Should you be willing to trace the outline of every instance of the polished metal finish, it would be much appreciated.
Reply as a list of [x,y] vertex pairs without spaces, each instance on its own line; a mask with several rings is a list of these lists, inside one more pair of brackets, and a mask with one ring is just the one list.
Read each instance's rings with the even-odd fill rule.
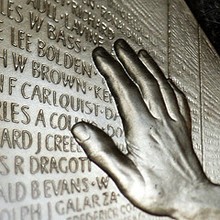
[[[164,219],[155,215],[167,216],[182,219],[215,219],[219,212],[217,196],[219,190],[209,182],[206,176],[216,183],[220,183],[218,170],[219,156],[218,146],[220,132],[218,128],[219,110],[219,58],[182,0],[137,0],[133,1],[117,0],[34,0],[8,1],[0,0],[0,164],[0,219],[22,220],[20,219],[41,220],[65,219],[72,220],[127,220]],[[199,203],[201,197],[207,199]]]

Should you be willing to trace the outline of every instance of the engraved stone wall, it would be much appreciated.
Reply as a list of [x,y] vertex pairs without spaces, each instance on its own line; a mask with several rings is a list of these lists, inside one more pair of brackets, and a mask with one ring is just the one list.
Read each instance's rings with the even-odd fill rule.
[[70,130],[75,123],[81,121],[89,122],[98,126],[111,136],[121,150],[125,151],[123,128],[114,101],[103,79],[94,66],[91,57],[92,50],[98,46],[104,46],[111,52],[113,42],[119,38],[125,38],[137,51],[143,47],[152,55],[166,75],[172,78],[180,89],[187,95],[190,104],[193,124],[192,129],[194,148],[208,175],[216,182],[220,183],[218,172],[219,136],[220,132],[218,128],[219,110],[219,91],[218,87],[219,77],[219,59],[198,26],[195,20],[184,2],[180,0],[136,0],[132,1],[122,0],[14,0],[0,0],[0,161],[0,219],[21,220],[21,219],[42,220],[64,219],[69,220],[128,220],[163,219],[144,214],[129,203],[120,193],[110,178],[95,165],[89,161],[72,136]]
[[219,96],[220,92],[219,88],[218,83],[220,79],[220,72],[219,68],[220,62],[219,58],[213,48],[202,33],[201,38],[201,66],[202,88],[202,110],[203,122],[202,126],[203,130],[203,144],[204,148],[203,153],[204,169],[205,171],[213,182],[218,183],[220,182],[219,173],[219,169],[218,169],[220,161],[219,158],[220,154],[219,153],[220,134],[219,125],[219,120],[220,114],[219,116],[220,101]]

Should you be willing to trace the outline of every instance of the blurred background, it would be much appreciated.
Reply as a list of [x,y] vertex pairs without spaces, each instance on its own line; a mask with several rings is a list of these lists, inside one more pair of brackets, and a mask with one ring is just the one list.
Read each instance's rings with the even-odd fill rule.
[[212,43],[219,55],[220,55],[220,0],[185,0],[188,5],[196,18],[198,22],[205,32],[207,36]]

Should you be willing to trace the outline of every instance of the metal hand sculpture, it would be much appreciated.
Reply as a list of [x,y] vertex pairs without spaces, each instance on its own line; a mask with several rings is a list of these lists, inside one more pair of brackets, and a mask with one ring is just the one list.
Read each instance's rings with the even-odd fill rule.
[[128,152],[127,154],[123,154],[116,146],[111,138],[101,130],[87,123],[80,123],[75,125],[72,130],[73,134],[88,156],[88,157],[110,176],[124,195],[137,207],[146,212],[157,215],[168,216],[178,219],[220,219],[220,205],[218,201],[220,198],[216,198],[220,193],[219,187],[211,183],[205,175],[192,147],[190,113],[186,98],[176,87],[165,78],[163,73],[146,51],[142,50],[137,55],[129,45],[123,40],[119,40],[115,42],[114,49],[118,60],[114,59],[103,47],[96,48],[93,52],[93,57],[96,67],[106,80],[111,91],[115,99],[124,128]]

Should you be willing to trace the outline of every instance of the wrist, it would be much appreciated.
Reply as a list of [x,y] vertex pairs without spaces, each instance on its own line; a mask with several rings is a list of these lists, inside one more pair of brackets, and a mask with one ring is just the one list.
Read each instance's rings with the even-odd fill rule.
[[220,187],[216,185],[215,185],[208,181],[204,181],[204,182],[193,184],[189,186],[182,189],[181,190],[180,197],[179,195],[178,201],[175,202],[174,206],[176,211],[173,215],[173,217],[177,219],[194,220],[211,220],[216,219],[219,217],[220,213]]

